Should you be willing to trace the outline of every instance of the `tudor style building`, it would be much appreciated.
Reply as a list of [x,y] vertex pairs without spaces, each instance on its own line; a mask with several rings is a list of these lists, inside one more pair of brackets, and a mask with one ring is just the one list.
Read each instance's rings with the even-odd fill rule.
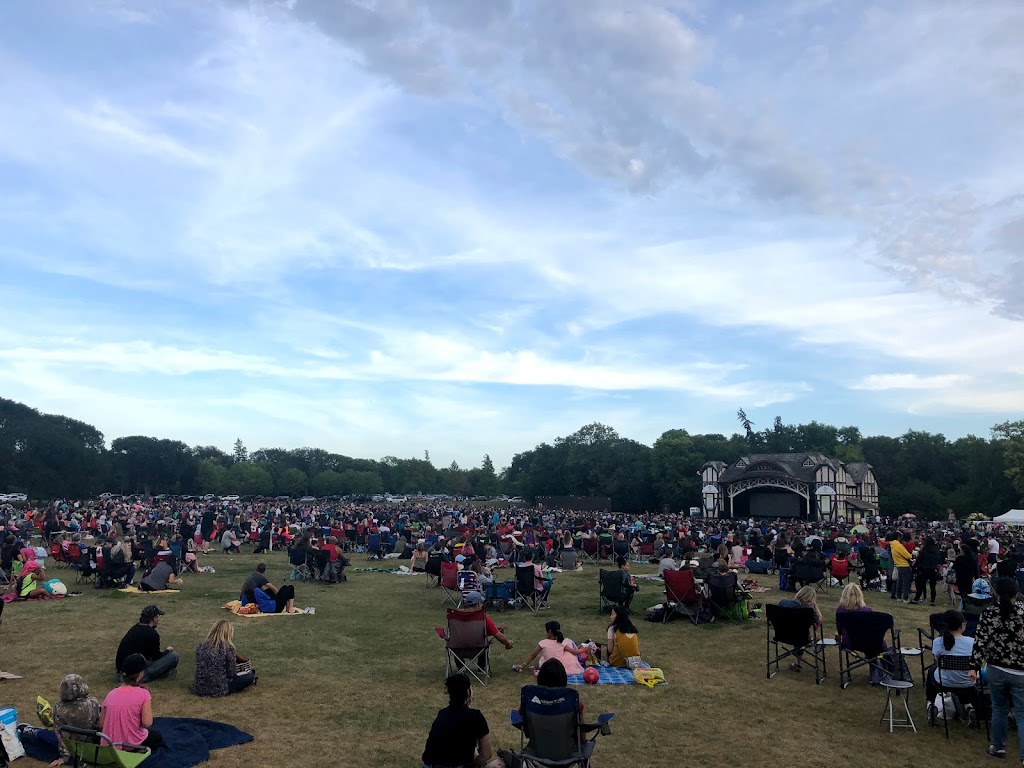
[[756,454],[743,457],[730,466],[718,461],[706,462],[701,469],[704,514],[709,517],[764,518],[789,518],[854,521],[878,514],[878,485],[871,466],[864,462],[848,463],[817,453],[788,453],[784,454]]

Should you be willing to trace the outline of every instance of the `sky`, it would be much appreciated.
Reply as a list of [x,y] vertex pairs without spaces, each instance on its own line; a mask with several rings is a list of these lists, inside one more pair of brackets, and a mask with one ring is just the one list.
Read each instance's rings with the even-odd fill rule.
[[476,466],[487,452],[501,468],[516,453],[598,421],[649,445],[667,429],[732,434],[740,406],[759,427],[816,420],[894,436],[910,429],[987,436],[993,423],[1024,416],[1024,5],[1014,0],[979,3],[795,0],[736,4],[717,0],[151,0],[36,0],[0,5],[0,395],[94,424],[108,439],[140,433],[229,449],[237,436],[252,448],[313,446],[366,458],[430,456],[436,465]]

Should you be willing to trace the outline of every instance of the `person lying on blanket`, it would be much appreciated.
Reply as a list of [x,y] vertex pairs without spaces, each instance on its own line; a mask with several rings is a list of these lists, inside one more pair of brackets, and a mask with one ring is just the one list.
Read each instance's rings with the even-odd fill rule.
[[261,613],[301,613],[295,606],[295,592],[292,584],[277,588],[265,577],[266,563],[259,563],[254,571],[243,584],[240,599],[243,606],[255,603],[259,608]]

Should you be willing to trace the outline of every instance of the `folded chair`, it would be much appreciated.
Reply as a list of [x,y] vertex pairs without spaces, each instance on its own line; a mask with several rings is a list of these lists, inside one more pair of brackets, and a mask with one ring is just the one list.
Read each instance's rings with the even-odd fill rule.
[[456,609],[447,609],[447,629],[435,626],[435,631],[441,639],[445,641],[445,656],[446,676],[459,672],[470,674],[482,684],[490,682],[489,653],[490,638],[487,633],[486,614],[482,611],[467,611]]
[[462,597],[458,582],[458,564],[442,562],[440,568],[441,575],[439,581],[442,592],[442,605],[447,602],[451,602],[453,606],[458,606]]
[[667,622],[671,615],[676,613],[684,615],[695,624],[699,624],[705,609],[705,600],[704,591],[695,583],[693,571],[687,570],[680,571],[664,571],[666,602],[666,609],[663,613],[663,621]]
[[580,547],[583,559],[593,565],[599,565],[600,556],[599,539],[586,537],[581,540]]
[[148,747],[120,742],[112,742],[103,732],[64,726],[60,729],[62,740],[71,758],[71,765],[77,768],[81,766],[94,766],[98,768],[135,768],[150,756],[151,751]]
[[708,578],[708,592],[711,609],[714,616],[725,618],[730,621],[741,622],[750,617],[745,607],[746,599],[744,594],[738,587],[737,576],[733,573],[715,573]]
[[536,579],[533,565],[521,566],[516,566],[516,580],[515,595],[517,600],[522,600],[522,603],[532,611],[535,612],[539,609],[542,603],[540,591],[536,589]]
[[[903,679],[904,667],[902,658],[899,654],[899,632],[895,627],[892,615],[881,612],[848,612],[836,614],[836,627],[841,636],[848,637],[848,642],[839,644],[840,685],[843,690],[852,683],[852,670],[868,665],[879,668],[887,661],[893,666],[897,679]],[[895,654],[894,658],[886,659],[885,655],[890,649]]]
[[510,712],[510,724],[521,732],[520,750],[515,754],[522,768],[589,768],[596,739],[585,739],[584,735],[594,731],[603,735],[610,735],[610,722],[614,717],[613,713],[600,714],[594,724],[584,724],[580,712],[579,692],[571,688],[554,688],[532,685],[522,687],[520,708]]
[[[766,630],[766,671],[768,680],[779,673],[779,662],[785,658],[792,657],[813,662],[815,670],[815,682],[820,685],[827,676],[826,647],[823,643],[823,632],[817,624],[816,612],[809,606],[784,607],[773,604],[765,604]],[[780,646],[788,646],[788,649],[780,653]]]
[[632,591],[625,588],[626,581],[623,577],[622,572],[618,570],[599,569],[599,596],[600,600],[599,613],[608,613],[617,605],[628,606],[632,598]]

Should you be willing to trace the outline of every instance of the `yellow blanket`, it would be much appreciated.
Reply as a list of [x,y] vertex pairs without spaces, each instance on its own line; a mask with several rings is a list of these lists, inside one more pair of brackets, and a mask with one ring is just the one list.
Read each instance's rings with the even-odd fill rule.
[[241,612],[243,608],[239,600],[234,600],[225,604],[224,608],[241,617],[248,618],[252,618],[274,616],[291,616],[308,615],[301,611],[293,613],[266,613],[258,612],[249,613]]
[[132,586],[120,589],[118,591],[131,594],[178,594],[180,590],[169,589],[165,590],[149,591],[147,592],[139,589],[136,587]]

